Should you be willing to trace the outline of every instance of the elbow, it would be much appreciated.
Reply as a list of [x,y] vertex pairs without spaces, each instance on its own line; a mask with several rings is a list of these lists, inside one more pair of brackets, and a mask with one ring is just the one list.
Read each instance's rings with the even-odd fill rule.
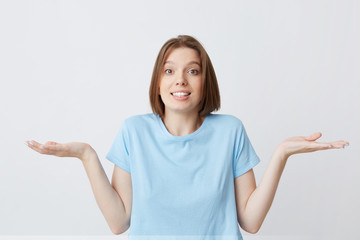
[[259,229],[260,231],[261,225],[254,225],[256,224],[253,225],[241,226],[243,230],[251,234],[254,234],[258,233]]
[[110,228],[112,232],[114,235],[118,235],[122,234],[128,230],[130,226],[128,225],[126,226],[120,226],[112,227]]
[[111,230],[114,235],[119,235],[123,233],[123,232],[115,230]]
[[260,227],[256,227],[258,228],[250,228],[245,230],[244,228],[244,230],[249,233],[254,234],[256,234],[260,229]]
[[119,235],[125,232],[120,228],[111,228],[111,232],[115,235]]
[[109,227],[112,233],[116,235],[119,235],[125,232],[129,229],[130,225],[130,219],[128,218],[126,219],[122,219],[125,221],[107,221]]

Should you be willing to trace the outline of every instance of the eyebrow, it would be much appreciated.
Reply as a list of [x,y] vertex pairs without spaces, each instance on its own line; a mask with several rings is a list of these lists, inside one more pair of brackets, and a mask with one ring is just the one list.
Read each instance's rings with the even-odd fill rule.
[[[192,61],[188,63],[187,66],[189,65],[196,64],[201,67],[200,63],[199,63],[196,61]],[[165,65],[166,64],[170,64],[174,65],[176,64],[172,61],[167,61],[163,64]]]

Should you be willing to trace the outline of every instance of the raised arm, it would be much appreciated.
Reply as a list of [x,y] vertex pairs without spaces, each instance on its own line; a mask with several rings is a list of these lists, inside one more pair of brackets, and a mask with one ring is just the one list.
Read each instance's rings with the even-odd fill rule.
[[289,157],[294,154],[301,153],[312,152],[322,150],[338,148],[342,148],[349,144],[347,141],[337,141],[329,143],[321,143],[314,141],[321,137],[321,133],[317,132],[307,137],[292,137],[282,142],[274,151],[268,166],[260,183],[256,188],[256,184],[253,169],[244,174],[234,180],[238,220],[241,228],[250,233],[254,233],[258,232],[270,208],[274,198],[280,178]]
[[[132,191],[130,174],[114,170],[113,186],[109,181],[105,172],[94,149],[90,145],[85,143],[73,142],[61,144],[54,142],[48,142],[45,144],[41,144],[35,141],[28,141],[27,143],[30,148],[42,154],[53,155],[61,157],[72,157],[79,158],[82,162],[88,177],[97,203],[111,230],[115,234],[120,234],[126,231],[130,225],[130,211],[126,211],[125,202],[128,206],[130,201],[128,192]],[[125,192],[120,194],[120,189]],[[126,184],[130,186],[125,187]]]

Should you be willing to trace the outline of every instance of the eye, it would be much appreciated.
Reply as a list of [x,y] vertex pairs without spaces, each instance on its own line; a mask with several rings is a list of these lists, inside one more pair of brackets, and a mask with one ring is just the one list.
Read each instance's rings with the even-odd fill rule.
[[191,74],[197,75],[199,72],[198,70],[194,69],[190,69],[189,72]]
[[166,68],[165,73],[170,74],[172,73],[172,70],[171,69],[167,69]]

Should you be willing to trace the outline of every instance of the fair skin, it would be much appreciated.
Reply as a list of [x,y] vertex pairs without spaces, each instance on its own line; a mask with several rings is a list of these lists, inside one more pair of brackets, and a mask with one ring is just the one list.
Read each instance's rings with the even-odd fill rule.
[[[176,136],[181,136],[189,134],[195,131],[200,127],[204,119],[199,116],[198,112],[200,107],[200,103],[202,95],[202,80],[200,58],[196,50],[188,48],[176,48],[171,51],[165,62],[159,85],[161,98],[165,106],[165,111],[163,119],[164,124],[170,133]],[[180,96],[176,96],[176,94],[181,92],[184,92],[190,95]]]
[[[279,144],[274,151],[264,175],[259,185],[257,187],[253,170],[247,172],[234,180],[236,202],[238,221],[242,229],[250,233],[256,233],[260,228],[271,206],[281,176],[287,161],[290,156],[295,154],[312,152],[322,150],[343,148],[348,142],[342,140],[324,143],[316,142],[321,136],[321,132],[317,132],[309,136],[301,136],[288,138]],[[95,151],[89,144],[76,142],[63,143],[49,142],[42,144],[35,141],[26,141],[30,148],[42,154],[52,155],[60,157],[73,157],[81,160],[88,176],[97,203],[113,233],[118,234],[125,232],[129,228],[132,204],[132,191],[131,174],[115,165],[111,184],[109,181]],[[197,130],[205,119],[198,115],[200,99],[202,94],[201,89],[202,81],[200,71],[200,58],[195,50],[188,48],[179,48],[173,50],[166,61],[160,81],[160,94],[165,106],[164,123],[169,132],[177,137],[189,134]],[[186,90],[188,97],[172,93]]]

